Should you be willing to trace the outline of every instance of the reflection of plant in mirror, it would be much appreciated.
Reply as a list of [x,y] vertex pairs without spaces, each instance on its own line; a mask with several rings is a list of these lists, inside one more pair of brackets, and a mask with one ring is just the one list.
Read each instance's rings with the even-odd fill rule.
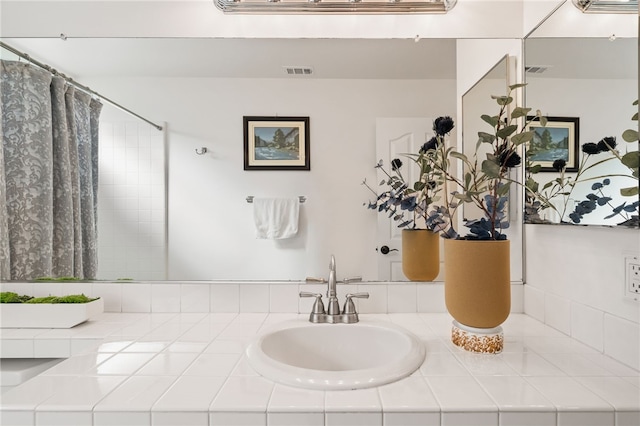
[[[384,167],[381,159],[375,167],[384,173],[385,177],[379,184],[390,188],[380,194],[367,184],[366,179],[362,182],[376,197],[375,201],[365,204],[368,208],[387,213],[390,219],[399,222],[398,227],[416,229],[424,227],[437,233],[446,227],[447,221],[443,216],[444,210],[433,206],[439,199],[445,180],[443,174],[434,164],[442,154],[445,138],[454,129],[454,121],[449,117],[440,117],[434,121],[433,128],[435,135],[421,147],[418,154],[405,154],[417,166],[418,174],[417,180],[413,183],[407,182],[402,170],[403,163],[400,159],[396,158],[391,161],[391,174]],[[409,212],[409,218],[405,217],[405,212]]]
[[[634,201],[629,202],[625,201],[621,204],[614,207],[610,202],[612,199],[604,194],[602,190],[603,186],[610,184],[610,179],[606,178],[601,182],[594,183],[591,188],[599,194],[587,194],[587,200],[580,202],[570,217],[574,222],[579,223],[582,216],[579,210],[580,205],[585,204],[588,209],[594,209],[599,206],[609,205],[612,209],[612,213],[604,218],[608,219],[619,215],[625,220],[618,225],[636,227],[640,226],[638,211],[640,207],[638,180],[639,176],[640,154],[637,146],[638,140],[638,130],[632,129],[628,129],[623,132],[622,137],[627,143],[636,143],[636,150],[631,150],[622,155],[615,149],[615,144],[606,144],[606,148],[624,165],[630,170],[631,175],[622,175],[635,180],[635,185],[620,189],[620,194],[624,197],[633,197]],[[631,120],[638,122],[638,112],[635,113]],[[633,103],[634,107],[638,105],[638,99]],[[637,213],[634,215],[629,215],[629,213]],[[611,139],[606,137],[604,140]]]
[[[628,151],[623,155],[618,151],[616,137],[605,137],[597,143],[587,143],[582,146],[583,154],[578,170],[574,176],[567,176],[565,172],[566,163],[562,160],[556,160],[553,164],[553,168],[560,173],[559,177],[547,183],[540,190],[538,182],[534,180],[532,175],[540,171],[540,166],[533,166],[527,157],[527,174],[525,184],[526,189],[525,202],[525,220],[530,223],[545,223],[539,216],[539,211],[549,208],[555,211],[562,221],[567,210],[567,206],[572,192],[577,183],[594,180],[601,180],[592,184],[591,188],[594,192],[587,194],[586,199],[579,202],[575,205],[574,209],[568,216],[573,223],[580,223],[584,216],[594,211],[599,207],[608,206],[612,208],[612,213],[603,219],[609,219],[620,215],[624,220],[620,225],[637,227],[639,223],[637,214],[629,215],[631,213],[637,213],[640,206],[638,198],[638,168],[640,161],[640,155],[637,149]],[[633,201],[615,205],[610,202],[614,201],[603,189],[611,183],[610,177],[622,177],[634,179],[636,183],[632,186],[620,189],[620,194],[625,197],[635,197]],[[584,172],[616,158],[630,170],[631,174],[609,174],[581,179]],[[638,130],[628,129],[621,135],[627,143],[638,143]],[[589,162],[589,156],[610,152],[613,155],[592,163]],[[637,111],[631,119],[638,122]],[[637,99],[633,105],[639,105]]]
[[[616,140],[612,137],[607,137],[596,143],[585,143],[582,147],[583,154],[577,172],[569,175],[566,171],[566,162],[562,159],[555,160],[552,167],[561,175],[545,184],[541,187],[533,176],[541,170],[540,164],[533,165],[528,154],[526,158],[525,195],[525,220],[530,223],[542,223],[546,222],[538,215],[541,210],[550,209],[556,212],[559,218],[564,218],[570,201],[570,196],[577,184],[585,181],[604,178],[605,176],[582,178],[585,172],[599,165],[612,160],[615,157],[609,157],[592,162],[589,157],[613,150],[616,146]],[[581,222],[574,220],[585,214],[589,213],[595,209],[589,201],[577,205],[575,210],[570,217],[576,223]]]
[[[483,217],[471,220],[464,218],[465,226],[470,229],[470,234],[464,239],[503,240],[507,237],[502,231],[510,225],[505,213],[510,186],[514,181],[508,176],[509,170],[520,165],[522,160],[518,153],[520,146],[529,142],[533,137],[533,132],[527,129],[529,123],[539,119],[542,125],[546,125],[546,120],[539,111],[531,119],[527,118],[531,108],[515,107],[510,111],[509,107],[513,100],[512,92],[526,84],[510,85],[506,96],[492,96],[499,106],[498,115],[481,115],[482,120],[491,126],[492,133],[478,132],[479,138],[474,156],[470,158],[458,151],[450,151],[438,168],[445,173],[446,179],[456,187],[453,192],[447,194],[446,208],[448,217],[454,217],[456,209],[461,205],[468,203],[475,206],[483,213]],[[465,169],[462,179],[448,169],[449,156],[461,161]],[[451,223],[449,228],[443,235],[447,238],[461,238]],[[484,144],[489,145],[489,151],[479,165],[478,153]],[[520,119],[526,120],[523,126],[517,125]]]
[[35,298],[35,297],[24,295],[19,295],[13,292],[0,292],[0,303],[10,303],[15,304],[15,303],[38,304],[55,304],[78,303],[88,303],[99,298],[90,298],[82,294],[78,294],[63,296],[48,296]]

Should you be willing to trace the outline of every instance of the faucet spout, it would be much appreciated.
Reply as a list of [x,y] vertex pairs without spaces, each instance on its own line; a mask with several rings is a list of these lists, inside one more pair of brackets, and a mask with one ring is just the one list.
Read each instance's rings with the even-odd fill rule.
[[332,254],[329,265],[329,271],[328,288],[327,297],[336,297],[336,286],[337,282],[336,273],[336,267],[335,258]]
[[329,272],[328,285],[327,289],[328,305],[327,313],[329,316],[329,320],[330,322],[335,318],[340,315],[340,306],[337,298],[336,285],[337,283],[335,258],[333,254],[331,257],[329,267],[330,271]]

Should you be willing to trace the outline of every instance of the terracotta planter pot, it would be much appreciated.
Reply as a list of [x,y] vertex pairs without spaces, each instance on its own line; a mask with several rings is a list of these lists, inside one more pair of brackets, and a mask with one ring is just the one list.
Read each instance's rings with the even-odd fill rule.
[[439,243],[439,234],[433,232],[429,230],[419,229],[404,229],[402,232],[402,269],[405,276],[412,281],[432,281],[438,276],[440,264]]
[[510,246],[508,240],[494,241],[453,240],[445,239],[444,244],[445,266],[445,300],[448,311],[460,324],[476,328],[493,328],[498,326],[506,320],[510,312]]

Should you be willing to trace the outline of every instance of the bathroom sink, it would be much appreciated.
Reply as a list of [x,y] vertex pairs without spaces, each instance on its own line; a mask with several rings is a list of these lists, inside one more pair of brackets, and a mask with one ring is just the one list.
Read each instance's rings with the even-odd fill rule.
[[250,365],[260,374],[266,378],[286,385],[310,389],[329,390],[346,390],[372,387],[396,381],[411,374],[419,368],[425,357],[425,350],[421,341],[414,335],[402,328],[390,323],[363,321],[356,324],[314,324],[304,321],[290,321],[279,324],[273,329],[258,336],[247,348],[246,352]]

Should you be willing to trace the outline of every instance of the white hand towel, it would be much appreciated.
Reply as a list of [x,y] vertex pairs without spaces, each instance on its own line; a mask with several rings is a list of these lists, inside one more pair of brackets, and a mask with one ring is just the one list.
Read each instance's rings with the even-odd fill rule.
[[281,239],[290,238],[296,235],[298,230],[299,212],[299,200],[296,196],[295,198],[254,198],[253,202],[254,212],[254,219],[256,231],[256,237],[259,239]]

